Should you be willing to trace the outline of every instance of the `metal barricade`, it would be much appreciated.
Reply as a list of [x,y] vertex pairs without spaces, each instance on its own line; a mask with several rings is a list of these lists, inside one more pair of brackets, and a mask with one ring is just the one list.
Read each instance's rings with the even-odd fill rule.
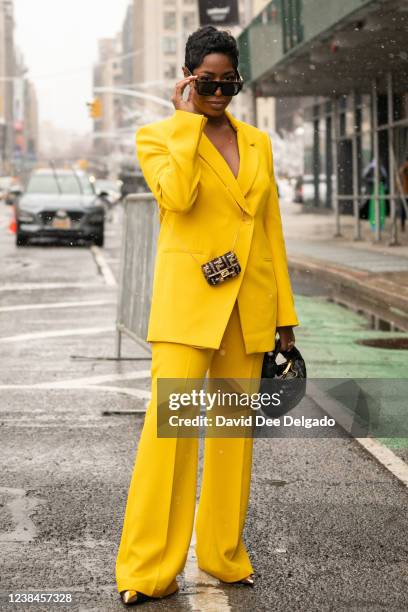
[[150,352],[150,345],[145,341],[149,317],[157,239],[160,227],[157,206],[152,193],[142,193],[129,195],[124,202],[121,254],[120,260],[119,292],[116,325],[116,357],[121,358],[122,333],[127,335]]

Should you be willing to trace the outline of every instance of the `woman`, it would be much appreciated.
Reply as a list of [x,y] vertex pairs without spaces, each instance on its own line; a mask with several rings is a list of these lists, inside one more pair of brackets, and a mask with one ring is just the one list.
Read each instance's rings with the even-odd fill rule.
[[[202,379],[208,371],[209,379],[232,378],[259,380],[265,351],[273,350],[277,330],[284,350],[294,345],[293,326],[298,325],[289,278],[280,216],[270,140],[267,134],[233,117],[226,109],[232,98],[241,88],[236,40],[229,34],[209,26],[195,31],[187,41],[183,80],[177,82],[172,100],[176,111],[171,117],[142,127],[137,132],[137,152],[145,178],[158,203],[162,219],[157,251],[151,308],[147,340],[152,343],[152,397],[147,409],[128,495],[122,535],[116,563],[117,585],[123,604],[130,605],[172,594],[178,590],[176,576],[184,569],[193,530],[196,493],[198,438],[161,438],[157,436],[157,381],[163,378]],[[195,527],[197,561],[200,568],[223,582],[254,585],[253,570],[242,536],[249,495],[253,439],[242,438],[206,438],[201,492]],[[242,271],[212,286],[200,266],[228,252],[236,255]],[[187,99],[182,95],[188,85],[190,90]]]

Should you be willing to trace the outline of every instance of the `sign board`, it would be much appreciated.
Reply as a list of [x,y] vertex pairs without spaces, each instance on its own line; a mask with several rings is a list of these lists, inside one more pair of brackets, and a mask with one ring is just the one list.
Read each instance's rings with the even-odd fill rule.
[[199,0],[199,6],[200,24],[201,26],[208,25],[218,26],[231,25],[239,25],[239,17],[238,0]]

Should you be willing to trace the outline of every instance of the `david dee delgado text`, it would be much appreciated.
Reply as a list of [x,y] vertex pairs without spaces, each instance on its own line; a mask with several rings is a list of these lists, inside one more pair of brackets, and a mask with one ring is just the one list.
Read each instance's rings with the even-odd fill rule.
[[[301,427],[309,429],[313,427],[335,427],[335,419],[325,416],[321,418],[295,417],[288,415],[273,418],[258,414],[243,415],[234,417],[217,414],[216,416],[200,415],[192,417],[184,417],[179,414],[172,414],[169,418],[169,425],[176,427],[182,426],[189,427],[209,427],[213,426],[228,427],[256,426],[291,427]],[[201,389],[183,393],[169,393],[168,408],[173,411],[177,411],[181,408],[194,406],[196,407],[205,406],[208,412],[216,406],[235,406],[249,407],[254,410],[270,405],[277,406],[282,402],[279,393],[255,393],[251,394],[224,392],[218,391],[210,393]]]

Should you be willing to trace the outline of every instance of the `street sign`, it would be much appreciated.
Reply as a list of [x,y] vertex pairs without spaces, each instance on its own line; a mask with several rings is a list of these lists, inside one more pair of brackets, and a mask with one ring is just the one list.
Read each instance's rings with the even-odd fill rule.
[[216,26],[231,25],[239,25],[239,19],[238,0],[199,0],[199,5],[200,25],[212,25]]

